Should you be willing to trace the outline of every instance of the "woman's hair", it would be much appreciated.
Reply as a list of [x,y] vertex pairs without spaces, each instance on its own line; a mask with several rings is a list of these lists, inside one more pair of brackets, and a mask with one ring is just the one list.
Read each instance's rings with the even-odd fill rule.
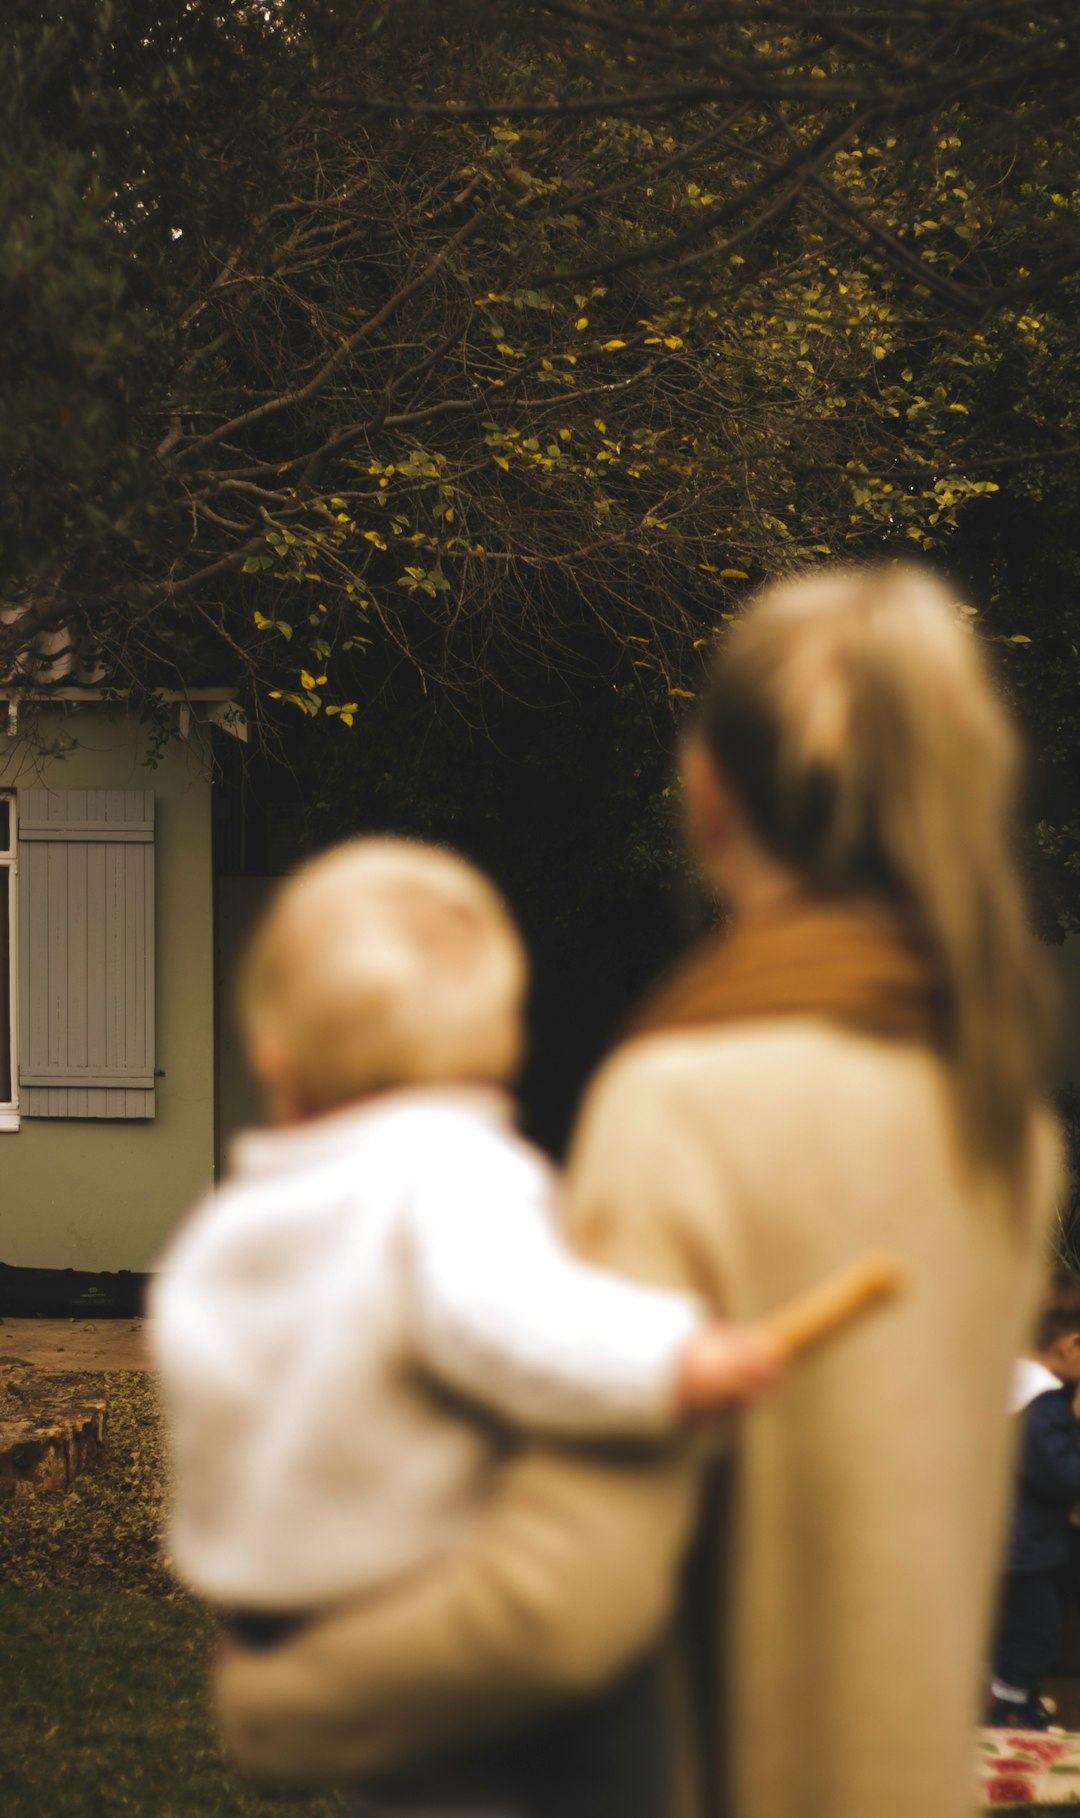
[[1036,1332],[1036,1342],[1039,1349],[1047,1351],[1058,1339],[1080,1332],[1080,1278],[1068,1271],[1059,1269],[1054,1272],[1047,1294],[1040,1312]]
[[250,1047],[272,1042],[287,1069],[289,1083],[308,1112],[324,1111],[388,1087],[435,1082],[506,1082],[521,1059],[527,964],[522,941],[499,894],[483,875],[458,856],[414,841],[359,837],[334,847],[309,862],[278,888],[252,939],[240,981],[240,1013]]
[[956,1073],[964,1124],[974,1155],[1010,1170],[1021,1160],[1032,1102],[1048,1086],[1055,1010],[1049,972],[1032,932],[1013,845],[1020,757],[1017,735],[986,670],[979,642],[942,581],[912,564],[873,567],[826,567],[766,586],[731,628],[704,696],[703,736],[760,842],[820,896],[873,896],[899,909],[928,954],[947,1006],[947,1044]]

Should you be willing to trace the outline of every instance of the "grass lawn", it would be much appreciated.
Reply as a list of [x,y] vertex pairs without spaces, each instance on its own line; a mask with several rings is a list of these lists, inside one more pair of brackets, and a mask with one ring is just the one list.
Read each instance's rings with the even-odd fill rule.
[[0,1818],[170,1818],[181,1813],[216,1818],[278,1813],[281,1818],[328,1818],[341,1810],[336,1800],[265,1800],[229,1773],[218,1752],[207,1697],[207,1657],[212,1623],[200,1605],[177,1593],[161,1561],[159,1539],[164,1483],[160,1422],[150,1377],[126,1371],[102,1377],[111,1397],[108,1459],[63,1493],[21,1498],[0,1506]]
[[5,1818],[116,1818],[137,1814],[152,1818],[186,1814],[215,1818],[244,1814],[340,1814],[336,1801],[270,1801],[251,1792],[227,1770],[218,1753],[207,1701],[206,1664],[211,1627],[207,1616],[193,1604],[136,1591],[0,1590],[0,1634],[4,1660],[0,1716],[0,1807]]

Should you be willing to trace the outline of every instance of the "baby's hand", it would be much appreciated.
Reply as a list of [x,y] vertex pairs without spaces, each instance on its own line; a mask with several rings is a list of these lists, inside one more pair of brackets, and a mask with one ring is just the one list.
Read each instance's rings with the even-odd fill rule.
[[687,1420],[718,1414],[732,1405],[755,1400],[776,1384],[783,1370],[779,1353],[754,1327],[715,1322],[704,1326],[687,1344],[680,1359],[675,1386],[677,1410]]

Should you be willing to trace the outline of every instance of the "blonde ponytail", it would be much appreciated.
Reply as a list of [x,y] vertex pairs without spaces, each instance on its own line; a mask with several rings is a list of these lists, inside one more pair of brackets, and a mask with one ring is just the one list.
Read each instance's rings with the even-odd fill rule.
[[1019,768],[1017,735],[988,677],[979,645],[941,581],[909,564],[877,568],[829,568],[786,579],[762,591],[731,630],[705,698],[705,738],[761,841],[820,895],[884,898],[907,918],[938,976],[948,1008],[947,1037],[965,1130],[975,1157],[1011,1172],[1022,1157],[1032,1104],[1048,1086],[1054,1018],[1048,967],[1031,932],[1012,842]]

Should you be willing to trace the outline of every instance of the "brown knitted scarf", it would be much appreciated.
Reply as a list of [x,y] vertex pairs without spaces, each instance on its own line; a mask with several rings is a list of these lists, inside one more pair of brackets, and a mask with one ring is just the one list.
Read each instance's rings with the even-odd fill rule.
[[667,1031],[699,1028],[725,1022],[801,1016],[822,1018],[868,1035],[944,1047],[947,1022],[944,994],[924,953],[898,917],[871,903],[805,901],[766,912],[737,925],[729,936],[711,934],[662,977],[626,1030],[626,1040]]

